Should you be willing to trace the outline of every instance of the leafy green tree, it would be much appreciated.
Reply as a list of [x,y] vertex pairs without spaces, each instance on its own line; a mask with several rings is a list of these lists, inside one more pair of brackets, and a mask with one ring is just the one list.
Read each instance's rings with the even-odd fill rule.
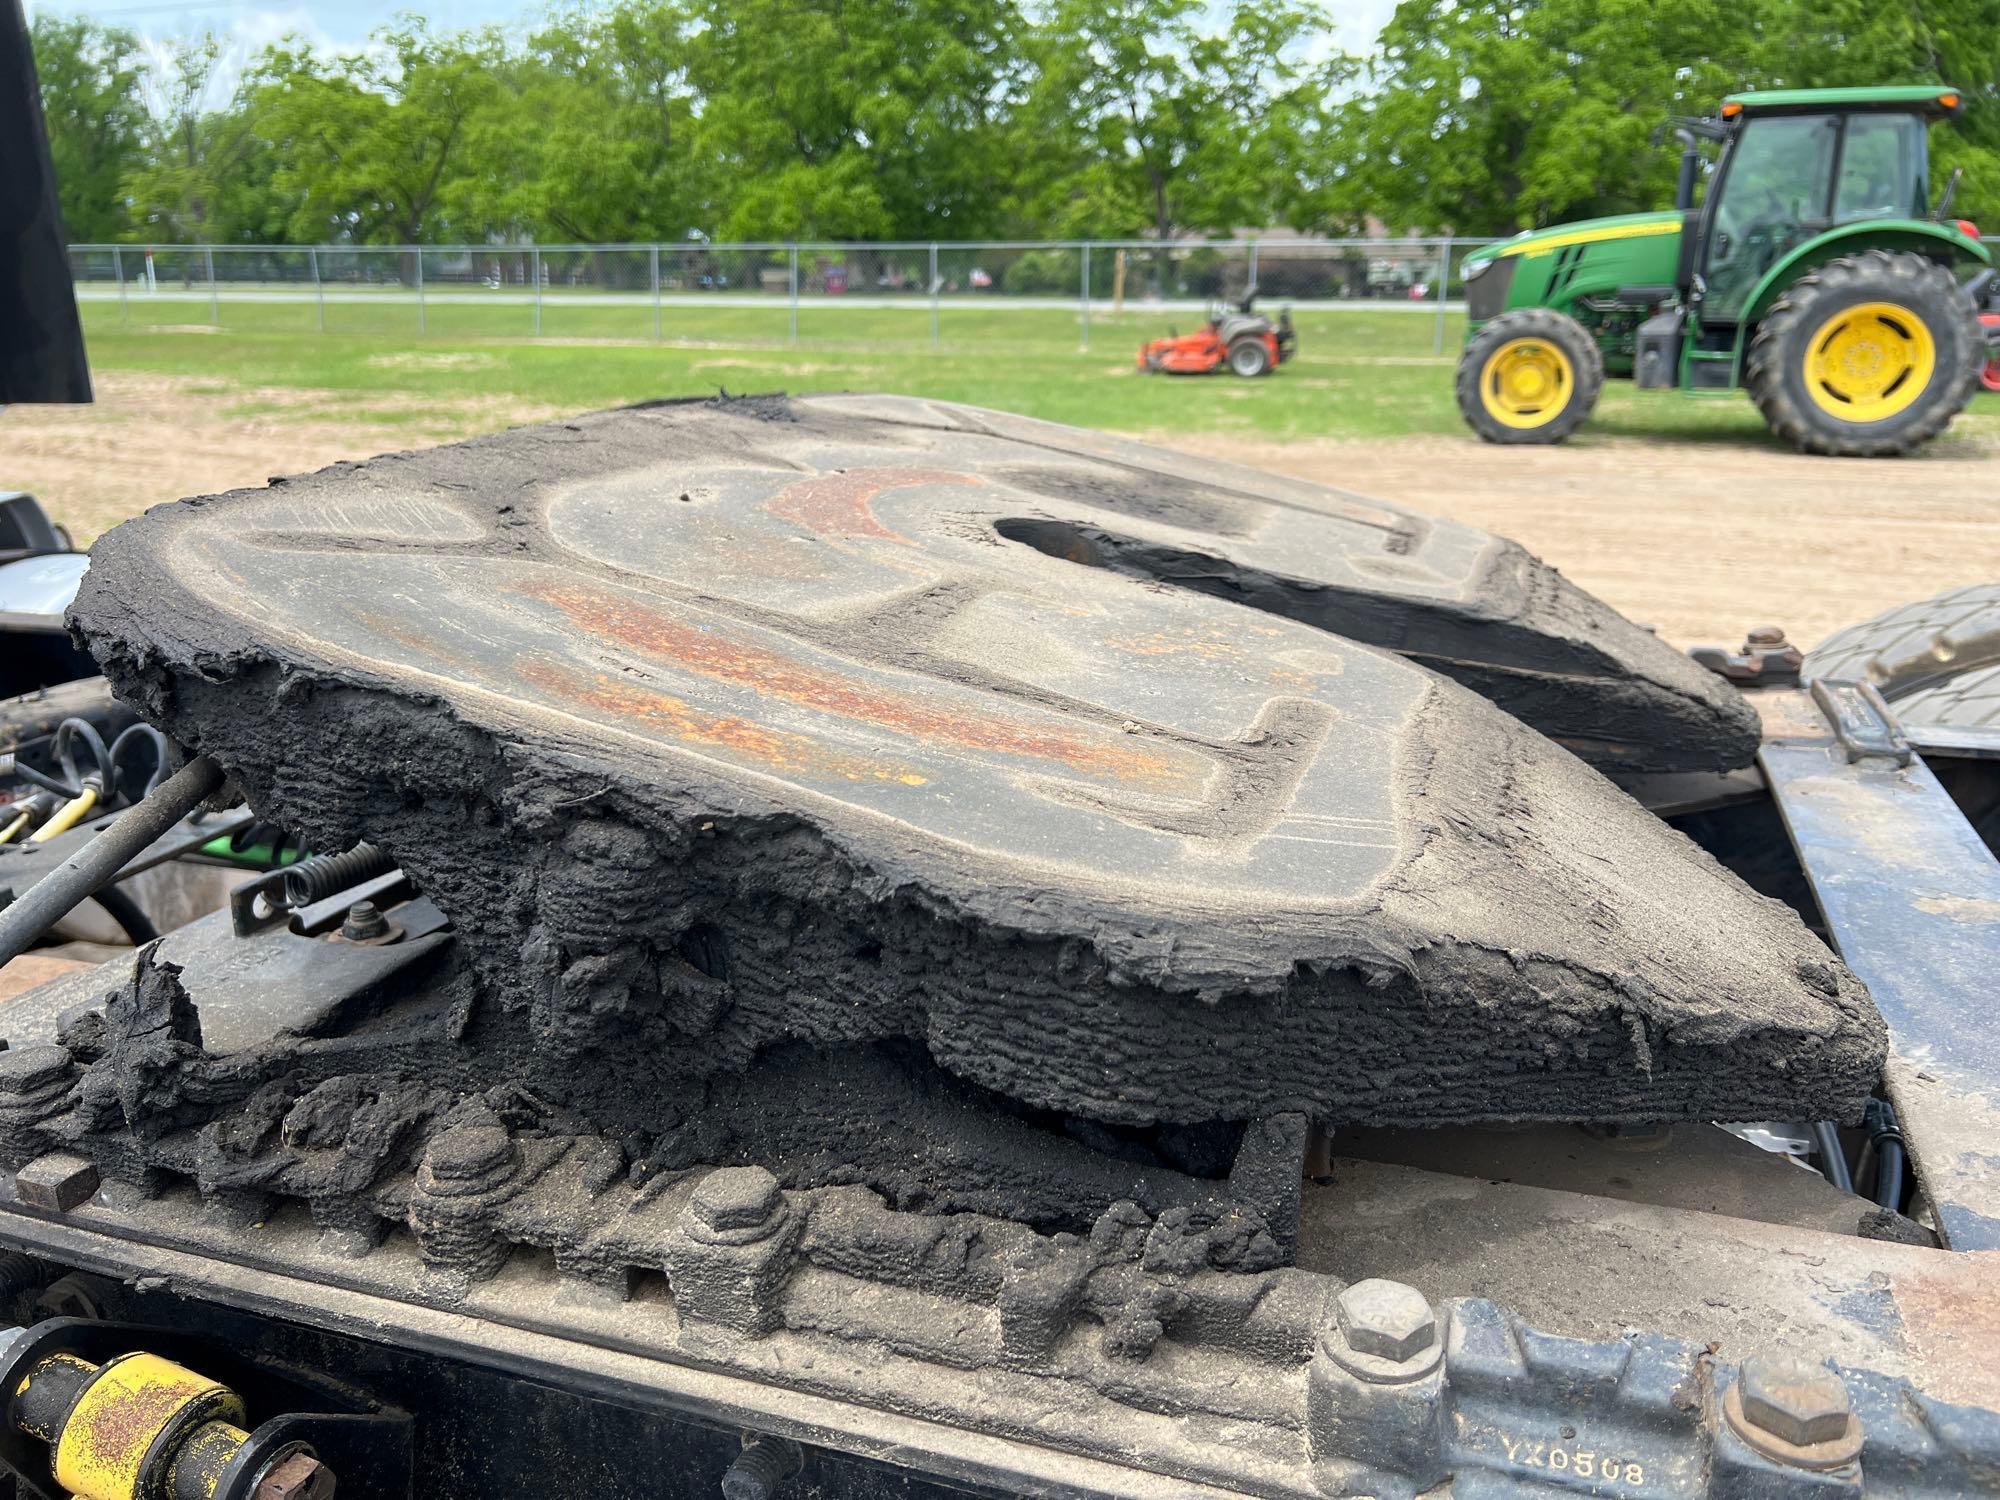
[[553,14],[508,70],[508,105],[481,111],[472,147],[477,158],[508,163],[508,172],[484,174],[477,192],[484,218],[537,235],[584,242],[680,238],[704,222],[706,174],[696,160],[690,135],[695,101],[688,78],[687,16],[669,0],[628,0],[607,13]]
[[1940,190],[1953,167],[1964,169],[1954,212],[1985,220],[2000,220],[2000,0],[1907,0],[1890,5],[1864,0],[1825,0],[1809,6],[1771,1],[1765,27],[1770,40],[1763,78],[1777,86],[1835,86],[1895,83],[1940,83],[1965,91],[1965,113],[1957,124],[1932,131],[1934,192]]
[[511,171],[510,163],[473,159],[472,143],[482,135],[481,112],[511,107],[502,83],[507,61],[504,45],[495,31],[434,35],[418,20],[376,33],[377,48],[357,56],[322,59],[297,43],[274,46],[262,58],[250,79],[250,103],[279,162],[273,184],[292,204],[287,226],[298,241],[337,239],[403,244],[483,236],[492,223],[484,173]]
[[127,29],[100,25],[85,17],[61,17],[45,12],[34,17],[31,33],[63,215],[70,236],[81,243],[116,240],[128,229],[130,221],[123,186],[125,177],[143,161],[145,112],[140,100],[140,50],[138,38]]
[[275,167],[244,92],[222,95],[221,45],[212,34],[175,43],[146,64],[144,95],[149,102],[145,127],[146,157],[125,175],[124,188],[139,228],[153,240],[198,243],[254,241],[282,233],[285,217],[274,187]]
[[1344,57],[1307,61],[1308,45],[1329,30],[1327,13],[1302,0],[1237,0],[1219,20],[1205,0],[1054,0],[1031,39],[1037,73],[1024,117],[1031,137],[1047,143],[1034,168],[1043,185],[1028,197],[1028,216],[1064,234],[1111,236],[1146,230],[1165,241],[1185,229],[1212,230],[1269,223],[1298,196],[1306,143],[1314,136],[1324,103],[1350,67]]
[[1364,87],[1342,110],[1341,152],[1345,167],[1324,199],[1329,220],[1351,226],[1370,213],[1397,228],[1493,235],[1574,218],[1654,208],[1671,201],[1677,154],[1661,141],[1672,114],[1709,114],[1723,95],[1757,76],[1763,47],[1757,10],[1733,0],[1403,0],[1384,32]]
[[689,0],[690,81],[703,102],[695,130],[697,151],[727,193],[719,196],[711,231],[717,239],[975,237],[995,230],[1007,163],[1001,123],[1019,82],[1021,22],[1011,0]]

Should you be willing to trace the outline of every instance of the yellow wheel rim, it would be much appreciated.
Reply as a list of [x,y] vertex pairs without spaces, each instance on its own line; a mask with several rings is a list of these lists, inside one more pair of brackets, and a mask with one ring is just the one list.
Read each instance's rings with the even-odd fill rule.
[[1891,418],[1909,409],[1927,388],[1936,367],[1936,342],[1925,321],[1906,307],[1886,302],[1871,302],[1844,309],[1822,323],[1807,346],[1803,366],[1805,385],[1816,405],[1826,413],[1849,423],[1872,423]]
[[1541,339],[1523,337],[1502,344],[1488,358],[1479,377],[1482,402],[1488,414],[1504,425],[1518,429],[1532,429],[1551,423],[1566,408],[1575,391],[1575,376],[1571,360],[1558,346]]

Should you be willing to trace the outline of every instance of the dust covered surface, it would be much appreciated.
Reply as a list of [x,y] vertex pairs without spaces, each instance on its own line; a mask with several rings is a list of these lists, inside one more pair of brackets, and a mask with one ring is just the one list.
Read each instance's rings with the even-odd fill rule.
[[[258,812],[330,850],[364,839],[392,851],[457,932],[448,972],[331,1035],[208,1063],[167,995],[89,1065],[178,1127],[208,1109],[203,1180],[249,1185],[332,1162],[302,1193],[338,1197],[448,1127],[549,1128],[602,1143],[604,1173],[633,1181],[731,1162],[769,1165],[789,1187],[866,1183],[895,1203],[1080,1228],[1119,1202],[1194,1219],[1218,1264],[1263,1264],[1287,1254],[1285,1169],[1304,1117],[1392,1125],[1513,1119],[1856,1118],[1881,1069],[1883,1030],[1863,989],[1781,905],[1761,899],[1574,757],[1466,688],[1328,628],[1395,646],[1564,729],[1617,724],[1595,747],[1661,764],[1731,765],[1747,753],[1730,691],[1500,541],[1358,499],[1294,506],[1294,483],[998,414],[883,398],[775,399],[613,411],[158,509],[101,540],[72,617],[124,698],[236,775]],[[287,1123],[316,1089],[339,1128]]]

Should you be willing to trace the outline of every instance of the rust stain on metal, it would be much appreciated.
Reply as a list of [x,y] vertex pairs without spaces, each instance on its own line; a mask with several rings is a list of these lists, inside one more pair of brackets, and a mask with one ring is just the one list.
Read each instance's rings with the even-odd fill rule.
[[907,764],[875,760],[828,749],[803,736],[769,728],[735,715],[705,713],[671,694],[623,682],[602,674],[584,676],[537,661],[522,664],[519,675],[529,684],[565,701],[659,732],[684,743],[732,752],[780,771],[796,773],[822,772],[851,781],[880,781],[912,786],[924,785],[927,778]]
[[537,581],[524,584],[520,592],[558,608],[581,632],[614,641],[648,659],[878,729],[946,748],[1028,756],[1123,780],[1185,781],[1186,764],[1127,738],[1116,741],[998,716],[973,714],[806,663],[716,629],[692,625],[630,599],[575,582]]
[[813,476],[788,484],[763,506],[766,512],[823,536],[867,536],[913,546],[913,542],[881,524],[872,511],[873,498],[886,491],[928,484],[978,485],[983,482],[975,476],[958,471],[918,468],[873,468]]
[[1920,1383],[1933,1396],[1956,1403],[2000,1407],[2000,1272],[2000,1251],[1950,1253],[1941,1256],[1938,1274],[1914,1273],[1897,1276],[1893,1286],[1894,1300],[1907,1337],[1922,1371]]

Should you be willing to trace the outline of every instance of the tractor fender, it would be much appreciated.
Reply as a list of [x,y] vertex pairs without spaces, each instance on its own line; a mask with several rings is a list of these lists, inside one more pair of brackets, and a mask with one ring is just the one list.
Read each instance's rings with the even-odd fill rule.
[[1834,227],[1802,243],[1770,268],[1753,289],[1745,305],[1744,322],[1749,325],[1762,317],[1779,296],[1806,272],[1835,258],[1871,249],[1914,252],[1935,258],[1959,259],[1990,265],[1994,258],[1987,246],[1950,226],[1925,220],[1904,220],[1875,220]]

